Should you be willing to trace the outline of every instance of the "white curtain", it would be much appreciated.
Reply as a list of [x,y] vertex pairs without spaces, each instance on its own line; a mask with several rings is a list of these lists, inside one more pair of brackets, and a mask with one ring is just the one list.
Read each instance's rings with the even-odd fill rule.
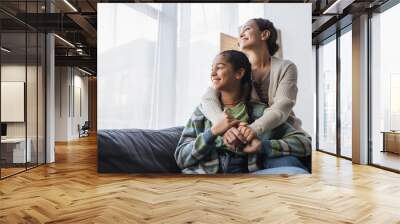
[[153,78],[155,70],[155,63],[158,34],[158,11],[154,8],[141,4],[99,4],[98,7],[98,121],[98,129],[104,129],[121,128],[148,127],[150,123],[150,118]]
[[204,4],[200,3],[192,4],[179,4],[175,3],[161,4],[120,3],[116,4],[98,4],[98,129],[143,128],[155,129],[184,125],[199,102],[202,95],[210,84],[210,76],[211,65],[214,58],[219,51],[220,33],[223,32],[234,36],[238,36],[239,25],[251,18],[264,16],[264,4]]

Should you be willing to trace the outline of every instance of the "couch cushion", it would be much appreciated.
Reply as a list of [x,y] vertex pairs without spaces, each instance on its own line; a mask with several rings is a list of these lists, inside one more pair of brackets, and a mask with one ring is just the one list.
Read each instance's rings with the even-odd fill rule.
[[105,173],[118,173],[122,172],[129,173],[180,173],[180,170],[176,164],[174,157],[174,152],[182,131],[184,127],[175,127],[171,128],[158,130],[131,129],[105,130],[99,130],[97,135],[98,147],[98,172]]

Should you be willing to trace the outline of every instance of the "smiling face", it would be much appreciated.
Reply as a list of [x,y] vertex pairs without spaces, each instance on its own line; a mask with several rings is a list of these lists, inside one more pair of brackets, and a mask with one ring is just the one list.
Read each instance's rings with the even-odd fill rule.
[[228,90],[236,88],[239,89],[240,83],[242,77],[244,72],[240,70],[235,72],[233,66],[229,63],[223,55],[217,55],[214,60],[213,63],[212,67],[211,76],[212,83],[215,89],[220,90]]
[[239,35],[239,48],[242,50],[248,48],[252,48],[257,47],[264,43],[267,37],[267,35],[266,37],[268,31],[262,32],[259,29],[255,21],[253,20],[249,20],[241,27]]

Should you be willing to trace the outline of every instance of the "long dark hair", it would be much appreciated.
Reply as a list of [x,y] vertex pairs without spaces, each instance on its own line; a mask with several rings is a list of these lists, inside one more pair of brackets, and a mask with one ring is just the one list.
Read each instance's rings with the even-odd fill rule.
[[270,55],[273,56],[279,49],[279,45],[276,43],[278,34],[276,28],[275,28],[273,23],[267,19],[261,18],[256,18],[252,19],[257,25],[260,31],[268,30],[270,34],[268,40],[267,38],[266,42]]
[[227,50],[222,52],[219,55],[223,56],[227,61],[229,63],[232,65],[234,71],[237,71],[242,68],[245,70],[244,75],[241,80],[241,90],[242,94],[245,94],[245,102],[247,110],[250,118],[252,112],[251,107],[249,103],[251,95],[252,87],[252,75],[251,64],[247,56],[242,52],[235,50]]

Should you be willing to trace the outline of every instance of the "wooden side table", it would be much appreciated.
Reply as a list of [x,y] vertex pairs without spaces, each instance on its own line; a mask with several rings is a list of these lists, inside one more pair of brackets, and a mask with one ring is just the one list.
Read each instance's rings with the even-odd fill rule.
[[384,131],[380,133],[383,133],[383,151],[381,152],[390,152],[398,154],[400,154],[400,131]]

